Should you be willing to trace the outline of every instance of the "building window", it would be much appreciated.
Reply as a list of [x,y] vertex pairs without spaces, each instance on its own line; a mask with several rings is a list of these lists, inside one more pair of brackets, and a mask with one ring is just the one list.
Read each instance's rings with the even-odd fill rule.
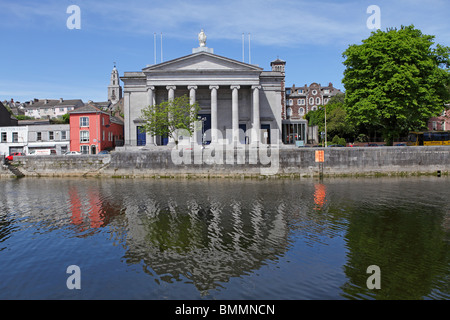
[[300,107],[299,110],[299,115],[302,116],[305,114],[305,111],[303,107]]
[[89,131],[80,131],[80,141],[81,143],[85,142],[89,142]]
[[294,105],[293,104],[293,100],[291,99],[289,99],[288,104],[290,106]]
[[292,115],[292,108],[290,107],[288,108],[287,109],[287,116],[289,119]]
[[437,129],[437,122],[436,121],[432,121],[432,130],[436,131]]
[[309,98],[309,104],[313,104],[314,102],[314,98],[310,97],[312,98]]
[[316,104],[320,105],[320,103],[321,99],[320,98],[316,98]]
[[61,131],[61,140],[66,140],[67,138],[66,131]]
[[17,143],[18,141],[18,132],[13,132],[12,135],[12,141],[13,143]]
[[315,106],[314,105],[311,109],[311,111],[313,111],[317,110],[317,107]]
[[85,145],[81,145],[83,146],[80,146],[80,152],[83,154],[89,154],[89,146]]
[[329,94],[329,90],[327,89],[325,89],[324,92],[324,94]]
[[313,90],[312,93],[314,95],[318,94],[317,93],[317,90]]
[[53,131],[49,131],[49,140],[54,140],[54,132]]
[[303,92],[303,89],[299,89],[298,92],[300,94],[304,93]]
[[7,134],[6,132],[2,132],[1,135],[1,141],[2,143],[6,143],[7,141]]
[[80,117],[80,127],[89,127],[89,117]]
[[42,133],[41,132],[37,132],[37,136],[36,140],[38,141],[42,141]]
[[298,105],[305,105],[305,99],[298,99]]
[[102,141],[106,141],[105,136],[105,132],[103,129],[102,134]]

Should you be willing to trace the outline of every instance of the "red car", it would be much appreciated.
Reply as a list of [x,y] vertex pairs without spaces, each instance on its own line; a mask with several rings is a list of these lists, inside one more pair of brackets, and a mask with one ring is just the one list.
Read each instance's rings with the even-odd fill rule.
[[6,157],[6,160],[11,161],[13,161],[13,158],[16,156],[24,156],[24,154],[19,152],[14,152],[16,153],[13,153]]

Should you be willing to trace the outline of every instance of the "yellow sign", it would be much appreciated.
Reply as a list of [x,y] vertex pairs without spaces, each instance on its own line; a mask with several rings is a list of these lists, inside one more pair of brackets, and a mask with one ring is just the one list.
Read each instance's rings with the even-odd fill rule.
[[323,163],[324,161],[324,150],[316,150],[315,153],[315,162],[318,162]]

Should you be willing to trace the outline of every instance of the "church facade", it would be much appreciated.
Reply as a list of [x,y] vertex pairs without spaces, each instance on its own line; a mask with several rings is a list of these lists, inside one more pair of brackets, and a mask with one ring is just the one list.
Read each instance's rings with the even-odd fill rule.
[[284,87],[284,63],[271,62],[272,71],[265,71],[257,66],[214,54],[212,48],[206,47],[206,37],[203,32],[199,36],[200,47],[192,49],[191,54],[175,59],[146,67],[136,72],[125,72],[121,79],[123,83],[125,146],[136,146],[165,145],[174,142],[165,137],[153,137],[141,130],[143,123],[140,112],[143,108],[185,95],[190,98],[191,103],[197,102],[200,107],[198,117],[200,126],[190,139],[195,143],[217,143],[228,144],[233,142],[243,144],[264,143],[268,144],[281,141],[282,107],[285,98]]

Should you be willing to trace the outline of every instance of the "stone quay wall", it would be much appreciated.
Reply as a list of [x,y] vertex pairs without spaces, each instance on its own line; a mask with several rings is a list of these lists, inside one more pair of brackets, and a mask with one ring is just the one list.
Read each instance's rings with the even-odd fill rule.
[[[450,146],[430,146],[428,147],[383,147],[329,148],[274,148],[218,150],[195,148],[184,148],[177,149],[162,148],[150,150],[126,149],[105,155],[49,156],[29,156],[16,158],[12,164],[26,176],[79,176],[118,177],[152,177],[156,178],[171,177],[231,177],[235,176],[254,177],[294,177],[335,176],[405,175],[426,174],[440,174],[447,175],[450,171]],[[324,150],[324,160],[323,167],[315,161],[318,150]],[[2,170],[4,177],[6,169]]]

